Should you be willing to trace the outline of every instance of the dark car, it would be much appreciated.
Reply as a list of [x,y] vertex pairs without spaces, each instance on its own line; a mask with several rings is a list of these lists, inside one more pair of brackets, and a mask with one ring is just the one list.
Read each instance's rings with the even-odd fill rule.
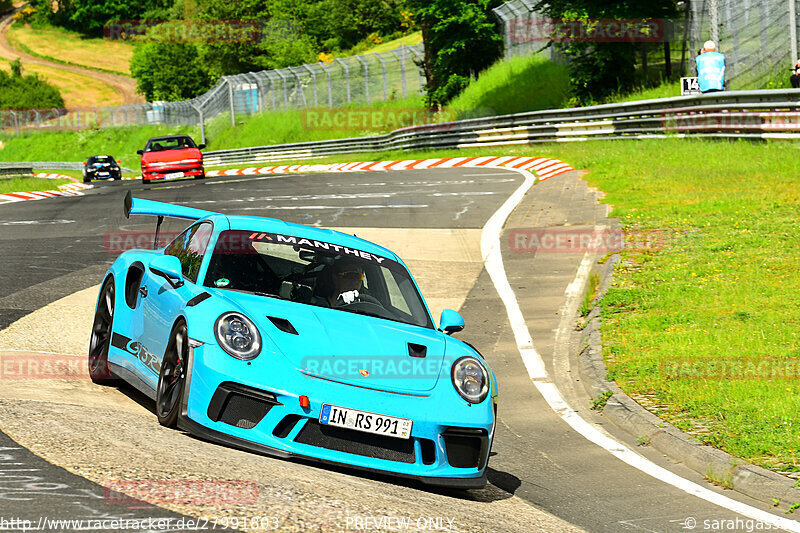
[[83,176],[83,182],[88,183],[94,179],[105,179],[121,180],[121,170],[118,162],[111,155],[97,155],[91,157],[84,163]]
[[142,180],[146,182],[156,179],[175,179],[191,177],[196,178],[201,178],[205,177],[202,154],[201,149],[205,148],[205,144],[196,145],[192,138],[186,135],[174,135],[170,136],[152,138],[148,141],[145,148],[137,152],[141,157]]

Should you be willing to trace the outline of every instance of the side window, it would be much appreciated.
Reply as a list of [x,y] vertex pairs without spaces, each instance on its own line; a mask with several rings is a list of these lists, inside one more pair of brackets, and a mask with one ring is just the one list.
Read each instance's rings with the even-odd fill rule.
[[212,224],[208,222],[204,222],[193,226],[177,237],[165,250],[165,254],[177,256],[181,262],[183,275],[188,279],[195,282],[207,247],[213,232]]
[[393,307],[410,315],[413,313],[410,310],[396,279],[391,271],[386,268],[381,268],[382,273],[385,281],[390,301],[390,303]]

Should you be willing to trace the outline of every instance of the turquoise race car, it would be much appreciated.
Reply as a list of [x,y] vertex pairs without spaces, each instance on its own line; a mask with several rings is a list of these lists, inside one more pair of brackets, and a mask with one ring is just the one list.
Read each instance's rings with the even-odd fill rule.
[[158,216],[157,236],[164,216],[194,221],[165,248],[128,250],[118,257],[102,280],[90,341],[89,372],[95,383],[127,382],[155,400],[158,421],[212,441],[278,457],[308,459],[418,479],[423,483],[458,488],[479,488],[486,484],[486,468],[494,434],[497,404],[497,382],[487,362],[475,348],[450,336],[464,327],[463,318],[453,310],[443,311],[437,328],[413,278],[399,257],[389,250],[349,234],[259,217],[226,215],[170,204],[131,198],[130,192],[125,199],[125,214]]

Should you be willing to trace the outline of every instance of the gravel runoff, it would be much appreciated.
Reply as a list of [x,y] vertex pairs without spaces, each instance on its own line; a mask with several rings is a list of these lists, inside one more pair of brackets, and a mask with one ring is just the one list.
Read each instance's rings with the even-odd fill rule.
[[[114,488],[121,481],[132,481],[130,496],[191,516],[236,518],[267,517],[267,527],[242,527],[247,531],[331,531],[375,529],[387,530],[400,529],[394,519],[409,520],[409,530],[482,531],[580,531],[568,524],[495,487],[469,492],[428,491],[413,484],[377,476],[363,475],[252,454],[206,442],[159,426],[148,402],[136,403],[134,394],[128,396],[114,388],[95,386],[88,379],[17,382],[16,390],[4,386],[0,395],[0,428],[19,443],[45,459],[104,486]],[[164,495],[165,489],[191,491],[196,481],[227,481],[240,488],[240,496],[219,496],[214,490],[202,489],[195,493],[195,501]],[[48,400],[21,399],[23,390],[36,389],[36,395]],[[383,517],[385,527],[377,526]]]

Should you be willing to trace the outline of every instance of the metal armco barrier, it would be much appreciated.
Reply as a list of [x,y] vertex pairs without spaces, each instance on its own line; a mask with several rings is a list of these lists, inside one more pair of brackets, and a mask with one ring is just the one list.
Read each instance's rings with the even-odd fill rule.
[[629,138],[700,137],[765,139],[800,139],[800,89],[785,90],[737,91],[601,105],[581,108],[550,110],[407,127],[382,135],[205,152],[205,165],[211,167],[233,164],[258,164],[274,161],[320,158],[327,155],[402,150],[424,150],[533,144],[537,143]]

